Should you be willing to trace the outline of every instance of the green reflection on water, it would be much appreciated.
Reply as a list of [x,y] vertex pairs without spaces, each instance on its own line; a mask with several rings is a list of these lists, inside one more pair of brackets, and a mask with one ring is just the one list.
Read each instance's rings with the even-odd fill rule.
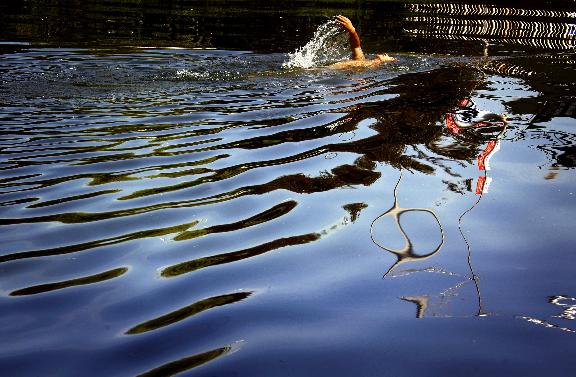
[[161,273],[162,277],[174,277],[206,267],[229,263],[256,256],[280,248],[308,243],[320,239],[320,234],[311,233],[306,235],[282,238],[253,247],[238,251],[210,256],[197,259],[190,261],[180,263],[163,269]]
[[175,323],[192,316],[215,307],[226,305],[240,301],[250,296],[253,292],[239,292],[241,293],[236,293],[212,297],[202,300],[180,309],[154,319],[145,322],[133,327],[126,332],[126,334],[138,334],[158,329]]
[[219,348],[206,352],[183,358],[163,365],[142,374],[138,375],[138,377],[162,377],[171,376],[196,367],[204,364],[228,353],[233,350],[231,346],[227,346],[225,347]]
[[293,201],[287,201],[277,205],[263,212],[249,218],[233,223],[218,225],[194,231],[183,232],[174,238],[174,240],[179,241],[200,237],[210,233],[228,232],[237,230],[267,222],[282,216],[288,213],[296,207],[297,202]]
[[127,272],[129,268],[122,267],[97,274],[76,279],[73,279],[65,281],[45,284],[33,286],[17,290],[10,293],[11,296],[19,296],[30,295],[52,291],[70,287],[91,284],[109,280],[120,276]]

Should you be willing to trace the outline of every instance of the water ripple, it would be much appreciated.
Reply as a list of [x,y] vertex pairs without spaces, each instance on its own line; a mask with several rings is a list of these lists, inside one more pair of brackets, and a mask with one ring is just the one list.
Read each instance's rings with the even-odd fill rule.
[[[0,55],[0,239],[0,271],[6,282],[1,324],[19,324],[20,335],[1,352],[36,357],[32,348],[45,355],[64,354],[75,344],[71,374],[96,363],[107,367],[101,374],[114,375],[117,362],[126,368],[117,373],[150,376],[183,373],[216,360],[222,365],[236,357],[222,358],[239,348],[236,339],[247,339],[246,354],[288,348],[312,342],[356,345],[392,318],[408,318],[403,305],[418,305],[420,317],[449,312],[447,296],[470,299],[469,284],[443,286],[446,281],[406,285],[403,280],[450,277],[471,282],[459,268],[461,239],[454,240],[454,220],[476,197],[477,162],[502,127],[478,126],[481,115],[511,113],[502,149],[519,148],[517,143],[533,143],[531,160],[553,172],[574,167],[574,131],[567,125],[574,119],[572,86],[565,77],[572,54],[545,56],[539,64],[526,57],[479,57],[398,55],[399,62],[372,70],[282,69],[289,55],[205,50],[22,49]],[[383,253],[370,241],[370,223],[396,200],[409,208],[426,208],[440,224],[442,251],[404,258],[408,270],[394,272],[395,279],[380,279],[393,263],[394,255]],[[467,215],[472,230],[493,222],[501,226],[516,198],[513,194],[505,204],[497,195],[493,200],[504,207]],[[408,216],[398,220],[411,248],[412,240],[436,240],[423,223]],[[564,312],[553,321],[572,320],[573,304],[559,294],[554,299]],[[420,6],[413,10],[433,17],[446,9]],[[496,177],[512,186],[514,167]],[[435,296],[421,292],[403,292],[409,288],[443,292]],[[402,185],[394,189],[399,170],[405,171]],[[470,237],[470,251],[485,235]],[[261,360],[280,360],[286,355],[281,352]],[[344,323],[353,323],[350,332],[337,330]],[[462,130],[455,132],[448,120],[462,124]],[[545,318],[528,311],[523,318]],[[139,362],[124,360],[125,355],[135,355]],[[442,271],[436,274],[421,274],[409,271]],[[381,245],[394,244],[387,234]],[[489,246],[497,249],[504,240],[497,240]]]

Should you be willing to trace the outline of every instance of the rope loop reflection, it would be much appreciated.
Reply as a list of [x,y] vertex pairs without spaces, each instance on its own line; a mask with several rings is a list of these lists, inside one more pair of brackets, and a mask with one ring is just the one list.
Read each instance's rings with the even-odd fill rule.
[[[391,208],[375,218],[372,222],[370,228],[370,235],[373,242],[382,249],[393,254],[397,257],[397,261],[392,265],[384,275],[384,277],[396,268],[400,264],[409,261],[428,259],[440,251],[443,246],[445,241],[444,230],[442,225],[437,215],[431,209],[423,208],[401,208],[398,202],[397,192],[404,173],[401,169],[399,178],[394,189],[394,203]],[[431,214],[438,225],[440,231],[441,239],[439,244],[434,249],[427,253],[423,254],[416,254],[413,249],[413,244],[400,222],[401,215],[410,212],[421,212]],[[375,223],[380,219],[387,216],[393,218],[399,231],[404,239],[404,247],[400,249],[394,249],[386,247],[381,244],[375,239],[374,232]]]

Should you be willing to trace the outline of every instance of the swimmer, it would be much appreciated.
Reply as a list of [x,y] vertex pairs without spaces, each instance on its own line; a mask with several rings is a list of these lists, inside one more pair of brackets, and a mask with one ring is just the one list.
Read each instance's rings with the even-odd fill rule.
[[352,52],[352,60],[345,61],[336,63],[329,66],[331,68],[337,69],[359,67],[375,67],[385,62],[392,62],[398,60],[386,54],[379,54],[373,59],[366,59],[361,47],[360,39],[350,19],[339,14],[335,19],[349,34],[350,47]]

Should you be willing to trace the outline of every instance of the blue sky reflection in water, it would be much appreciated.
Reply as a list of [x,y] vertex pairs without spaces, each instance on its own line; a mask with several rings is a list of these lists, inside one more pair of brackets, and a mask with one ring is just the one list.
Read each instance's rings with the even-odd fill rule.
[[[0,371],[9,376],[125,376],[129,375],[260,376],[307,376],[570,375],[573,370],[576,296],[573,283],[575,127],[573,51],[537,45],[516,45],[492,35],[486,57],[482,40],[456,40],[456,44],[478,43],[480,53],[451,55],[409,51],[401,47],[450,40],[451,32],[438,25],[436,36],[404,35],[405,42],[396,44],[399,61],[374,70],[284,69],[288,53],[154,48],[68,48],[4,45],[1,56],[0,271],[2,278],[0,305]],[[397,202],[399,208],[419,210],[386,217]],[[367,46],[379,44],[368,32]],[[424,12],[450,12],[430,6]]]

